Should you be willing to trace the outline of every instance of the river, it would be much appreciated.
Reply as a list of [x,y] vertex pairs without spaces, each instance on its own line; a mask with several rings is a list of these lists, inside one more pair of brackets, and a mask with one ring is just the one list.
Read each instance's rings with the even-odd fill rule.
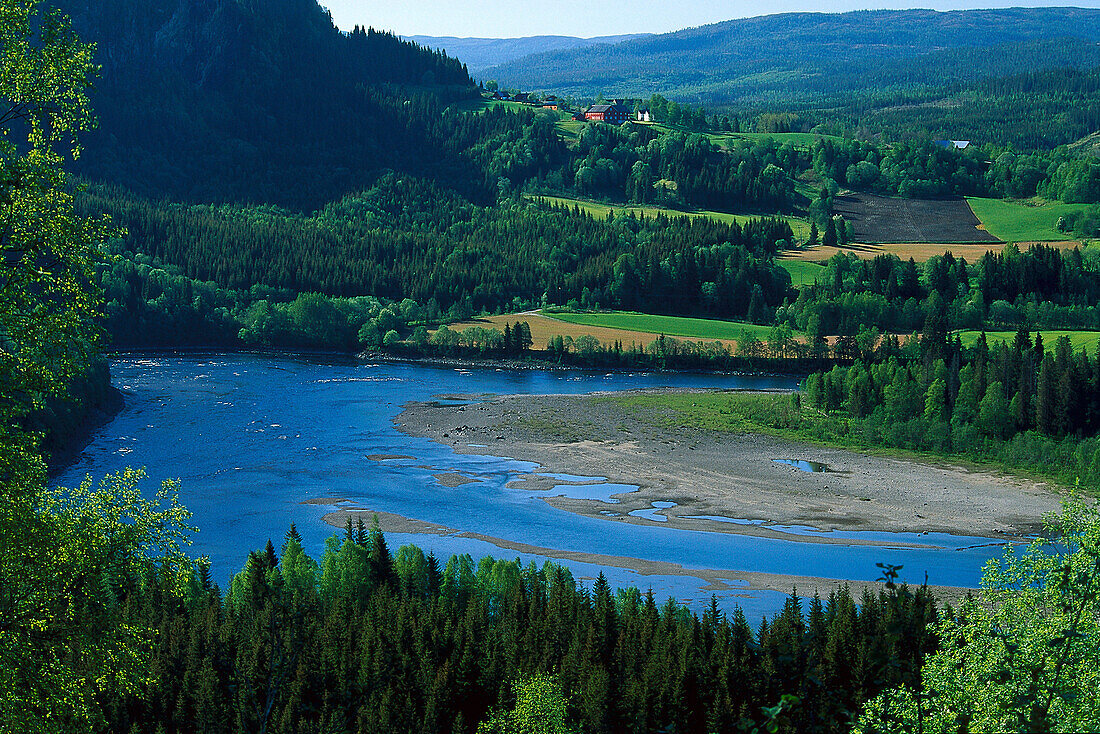
[[[398,432],[392,421],[405,403],[446,395],[511,394],[568,394],[665,386],[709,388],[792,388],[794,378],[759,375],[555,372],[534,370],[451,369],[408,364],[366,364],[342,358],[234,354],[172,356],[132,355],[112,361],[113,380],[125,396],[126,406],[115,419],[97,432],[78,460],[55,480],[64,487],[129,466],[147,468],[150,489],[167,477],[181,480],[181,500],[193,512],[194,554],[210,556],[216,580],[223,585],[242,567],[249,551],[261,548],[269,537],[278,548],[291,523],[295,523],[308,552],[319,558],[325,541],[335,530],[321,519],[335,507],[302,503],[320,498],[343,498],[356,505],[537,547],[677,563],[688,569],[729,569],[730,590],[716,592],[724,609],[740,604],[750,616],[775,611],[783,604],[784,594],[740,589],[737,570],[834,578],[877,579],[879,562],[904,565],[904,579],[959,586],[976,585],[982,564],[998,549],[969,547],[985,539],[942,537],[938,548],[829,545],[623,523],[579,516],[550,506],[533,492],[505,487],[509,481],[538,469],[537,465],[498,457],[455,454],[449,447]],[[672,595],[698,608],[710,599],[703,581],[689,575],[645,576],[628,569],[562,560],[580,579],[590,579],[603,570],[613,585],[652,588],[659,597]],[[543,562],[544,557],[505,550],[485,541],[454,535],[387,533],[392,550],[411,541],[443,558],[455,552]],[[480,481],[448,489],[434,475],[457,470]],[[379,461],[379,454],[413,458]],[[913,542],[899,533],[898,542]]]

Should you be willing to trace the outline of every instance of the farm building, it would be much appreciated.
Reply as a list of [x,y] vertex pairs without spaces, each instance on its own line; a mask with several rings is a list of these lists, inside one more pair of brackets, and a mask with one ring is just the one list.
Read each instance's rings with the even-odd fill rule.
[[630,111],[624,106],[620,104],[597,104],[589,107],[584,113],[585,119],[589,121],[598,121],[616,125],[624,123],[632,116]]

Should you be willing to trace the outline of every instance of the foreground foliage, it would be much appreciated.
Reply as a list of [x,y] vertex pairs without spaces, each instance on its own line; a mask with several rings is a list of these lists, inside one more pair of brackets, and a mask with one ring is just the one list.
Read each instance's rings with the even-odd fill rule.
[[0,730],[26,732],[89,731],[103,726],[102,697],[139,694],[155,680],[148,666],[155,634],[151,628],[127,618],[125,601],[148,572],[151,557],[161,557],[168,580],[191,566],[182,551],[186,538],[188,512],[176,502],[176,485],[167,481],[151,500],[143,498],[137,484],[143,473],[131,469],[93,484],[90,478],[74,489],[44,489],[38,480],[4,482],[0,510],[0,722]]
[[572,731],[566,722],[566,700],[556,684],[554,677],[544,674],[537,674],[516,682],[515,687],[516,702],[513,709],[495,712],[488,721],[482,723],[478,728],[478,734],[570,734]]
[[39,453],[39,436],[24,430],[26,416],[67,392],[67,386],[86,371],[96,352],[98,294],[91,274],[97,246],[107,234],[106,222],[77,216],[62,165],[79,151],[75,138],[92,124],[84,91],[92,72],[90,48],[77,41],[64,17],[41,10],[35,0],[0,0],[0,730],[16,732],[86,731],[102,726],[101,697],[139,692],[150,681],[151,630],[126,619],[122,601],[141,581],[153,556],[163,557],[169,578],[184,564],[180,551],[187,513],[174,502],[174,485],[166,484],[155,500],[144,500],[136,488],[139,472],[126,472],[93,486],[91,479],[70,491],[46,488],[46,467]]
[[905,687],[888,691],[868,704],[855,731],[865,734],[873,732],[1065,732],[1100,730],[1100,568],[1100,514],[1096,507],[1072,501],[1062,516],[1049,519],[1046,535],[1056,541],[1036,540],[1020,555],[1009,554],[1000,562],[990,562],[983,579],[983,592],[940,621],[935,630],[940,640],[940,648],[926,659],[922,672],[924,692]]

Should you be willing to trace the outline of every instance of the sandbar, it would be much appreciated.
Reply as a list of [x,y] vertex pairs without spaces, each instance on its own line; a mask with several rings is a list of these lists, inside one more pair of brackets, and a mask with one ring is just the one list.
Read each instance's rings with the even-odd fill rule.
[[[675,507],[657,510],[671,527],[830,543],[828,536],[799,537],[769,529],[767,525],[799,525],[826,531],[938,532],[1008,541],[1025,540],[1041,531],[1043,514],[1060,509],[1063,487],[992,470],[943,461],[928,461],[862,453],[752,433],[730,434],[687,426],[669,427],[667,418],[648,408],[627,407],[602,394],[535,396],[511,395],[489,397],[480,403],[458,406],[412,402],[393,420],[401,431],[447,444],[458,453],[494,455],[538,463],[547,472],[606,477],[610,482],[639,486],[638,491],[618,496],[614,519],[600,513],[610,505],[589,499],[547,498],[556,507],[609,521],[651,524],[652,520],[628,515],[631,511],[653,509],[652,502],[675,502]],[[815,461],[829,466],[829,471],[809,474],[775,459]],[[537,473],[517,486],[540,490],[563,482]],[[699,520],[697,516],[713,516],[759,524]]]

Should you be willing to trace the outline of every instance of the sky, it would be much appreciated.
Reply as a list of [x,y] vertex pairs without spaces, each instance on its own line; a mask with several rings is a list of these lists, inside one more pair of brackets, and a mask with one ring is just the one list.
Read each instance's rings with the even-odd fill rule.
[[749,0],[566,0],[552,2],[533,0],[319,0],[331,12],[337,25],[346,31],[358,25],[393,31],[404,36],[414,35],[507,38],[537,35],[562,35],[586,37],[635,33],[662,33],[715,22],[770,13],[801,11],[839,12],[862,9],[900,9],[919,7],[941,10],[1022,6],[1069,6],[1100,8],[1100,0],[1006,0],[988,0],[976,2],[965,0],[810,0],[771,0],[766,4]]

